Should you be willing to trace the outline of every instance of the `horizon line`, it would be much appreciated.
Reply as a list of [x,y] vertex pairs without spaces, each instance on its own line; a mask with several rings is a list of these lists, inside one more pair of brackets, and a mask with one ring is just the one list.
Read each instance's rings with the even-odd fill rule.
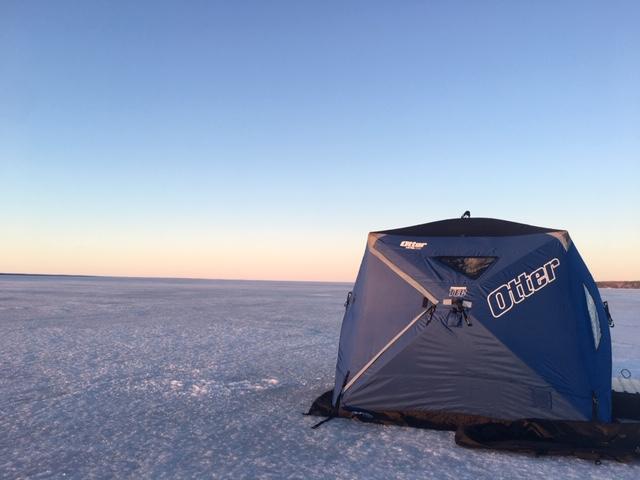
[[288,280],[266,279],[236,278],[220,278],[198,277],[143,276],[113,275],[81,274],[38,273],[8,272],[0,272],[0,276],[28,276],[51,277],[69,277],[92,278],[148,279],[169,280],[191,280],[214,281],[234,281],[257,282],[281,282],[291,283],[295,282],[304,283],[322,283],[345,284],[351,284],[355,283],[355,279],[352,281],[326,280]]
[[[214,281],[234,281],[257,282],[281,282],[291,283],[295,282],[302,283],[322,283],[345,284],[355,284],[355,279],[352,281],[330,280],[288,280],[266,279],[236,278],[221,278],[199,277],[182,277],[160,276],[112,275],[84,274],[41,273],[7,272],[0,272],[0,276],[28,276],[51,277],[68,277],[91,278],[149,279],[168,280],[191,280]],[[593,280],[597,283],[640,283],[640,280]]]

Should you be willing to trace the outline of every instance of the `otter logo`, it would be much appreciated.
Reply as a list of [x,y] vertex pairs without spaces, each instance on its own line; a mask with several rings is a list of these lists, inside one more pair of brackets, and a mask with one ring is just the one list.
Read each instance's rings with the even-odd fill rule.
[[515,304],[518,304],[541,289],[548,285],[556,279],[555,270],[560,264],[558,259],[554,258],[529,274],[522,272],[517,278],[513,279],[497,288],[488,295],[487,300],[493,317],[498,318],[512,309]]
[[426,246],[427,244],[426,242],[422,242],[406,241],[407,240],[400,242],[400,247],[402,247],[406,249],[419,250]]

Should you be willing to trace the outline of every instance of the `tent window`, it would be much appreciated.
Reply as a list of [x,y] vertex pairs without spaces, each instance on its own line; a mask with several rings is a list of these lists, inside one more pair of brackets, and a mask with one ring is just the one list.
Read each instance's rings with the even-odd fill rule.
[[491,256],[484,257],[458,256],[440,256],[435,259],[456,271],[474,280],[480,277],[497,259],[497,257]]
[[594,342],[595,349],[598,349],[601,337],[601,332],[598,313],[595,303],[593,299],[586,286],[583,285],[585,294],[587,307],[590,319]]

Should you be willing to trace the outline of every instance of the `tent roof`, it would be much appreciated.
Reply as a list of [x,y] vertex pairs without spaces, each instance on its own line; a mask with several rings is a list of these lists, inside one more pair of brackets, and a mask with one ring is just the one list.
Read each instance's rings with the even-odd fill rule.
[[557,229],[534,226],[520,223],[490,218],[461,218],[449,219],[417,225],[374,232],[383,234],[432,237],[437,236],[476,236],[480,237],[493,236],[507,236],[524,235],[562,231],[561,229]]

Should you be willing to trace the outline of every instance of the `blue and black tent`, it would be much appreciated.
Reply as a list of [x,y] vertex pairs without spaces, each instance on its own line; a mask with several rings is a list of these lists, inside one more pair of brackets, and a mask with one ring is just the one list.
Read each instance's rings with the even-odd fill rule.
[[453,428],[492,421],[511,422],[527,419],[606,424],[612,421],[610,316],[591,275],[566,231],[486,218],[465,217],[370,233],[361,266],[352,292],[347,296],[346,310],[342,325],[334,388],[315,401],[309,413],[436,428]]

